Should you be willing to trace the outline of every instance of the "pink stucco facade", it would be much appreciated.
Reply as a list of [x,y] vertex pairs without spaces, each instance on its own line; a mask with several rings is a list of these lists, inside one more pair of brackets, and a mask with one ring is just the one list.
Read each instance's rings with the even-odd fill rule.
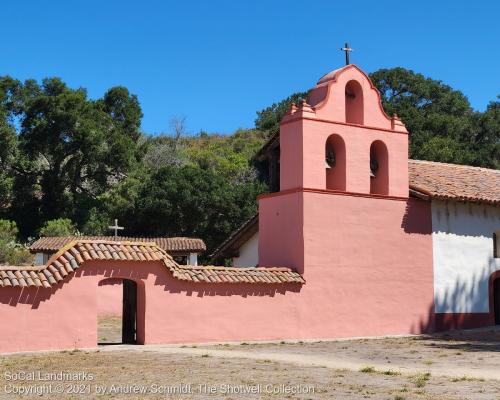
[[[260,247],[259,252],[263,264],[287,263],[302,273],[307,282],[301,290],[300,299],[306,309],[299,319],[306,327],[305,336],[310,337],[337,337],[416,333],[433,330],[433,287],[431,222],[428,203],[414,199],[356,196],[323,191],[298,191],[264,197],[260,201],[260,215],[263,220],[259,228]],[[301,249],[293,254],[290,248]]]
[[123,307],[122,305],[123,293],[123,289],[122,280],[120,279],[109,278],[101,281],[99,283],[97,291],[97,312],[99,316],[121,316]]

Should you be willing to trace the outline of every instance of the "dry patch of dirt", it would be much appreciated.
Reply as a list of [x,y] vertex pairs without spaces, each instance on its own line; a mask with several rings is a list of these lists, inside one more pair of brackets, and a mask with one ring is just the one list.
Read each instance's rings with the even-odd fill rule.
[[[394,374],[391,370],[377,371],[368,366],[359,371],[339,370],[328,368],[300,366],[263,360],[212,357],[207,355],[167,354],[158,351],[119,350],[113,351],[84,352],[80,351],[31,355],[17,355],[5,357],[0,368],[0,399],[23,398],[5,392],[6,385],[15,384],[24,386],[57,383],[40,381],[14,382],[6,378],[20,371],[58,372],[89,373],[94,378],[90,381],[75,380],[63,381],[65,385],[90,385],[90,394],[52,394],[50,398],[63,399],[103,398],[107,397],[132,399],[151,398],[166,398],[165,393],[150,393],[160,387],[170,390],[181,387],[190,388],[191,393],[179,394],[169,397],[179,399],[349,399],[399,400],[408,399],[433,399],[440,400],[463,399],[499,399],[500,382],[466,379],[455,381],[451,379],[424,374],[410,376]],[[140,394],[108,393],[104,395],[98,394],[95,386],[121,390],[128,387],[145,388],[150,391]],[[261,386],[261,393],[227,393],[231,390],[249,390]],[[301,394],[284,392],[288,389],[307,391]],[[203,391],[203,384],[215,392],[211,394]]]
[[471,331],[459,331],[430,336],[420,336],[393,338],[348,340],[340,341],[321,341],[309,343],[295,342],[296,343],[282,342],[278,344],[253,344],[201,346],[208,349],[222,349],[232,351],[246,351],[276,355],[298,356],[327,364],[331,361],[352,369],[360,365],[370,365],[379,370],[394,369],[400,372],[424,372],[431,371],[433,375],[453,376],[458,377],[464,375],[477,378],[491,378],[500,379],[500,328]]
[[[207,399],[348,399],[399,400],[422,399],[431,400],[500,400],[500,330],[470,331],[430,337],[421,336],[415,337],[310,342],[280,343],[161,346],[102,346],[96,351],[72,351],[3,356],[0,365],[0,399],[23,398],[37,398],[35,390],[45,390],[45,394],[55,399],[120,398],[132,399],[169,398],[190,400]],[[121,342],[121,317],[99,319],[99,341]],[[57,377],[44,380],[47,374],[56,374],[61,372],[74,374],[61,380]],[[32,374],[35,379],[25,379],[27,374]]]
[[122,317],[120,316],[98,316],[98,329],[97,333],[98,337],[98,343],[106,344],[117,343],[122,343],[122,331],[121,333]]

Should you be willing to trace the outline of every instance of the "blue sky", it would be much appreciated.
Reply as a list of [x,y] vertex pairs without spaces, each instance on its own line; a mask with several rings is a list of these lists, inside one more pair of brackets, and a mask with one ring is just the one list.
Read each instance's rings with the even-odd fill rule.
[[142,128],[149,133],[168,132],[171,116],[186,115],[189,133],[201,131],[230,133],[239,127],[252,127],[256,111],[293,93],[310,88],[325,73],[344,64],[344,55],[338,50],[347,39],[354,50],[352,61],[366,71],[401,66],[441,80],[464,92],[475,109],[481,110],[500,93],[500,1],[308,1],[300,0],[205,1],[51,0],[43,1],[3,0],[1,6],[0,75],[8,74],[20,79],[59,76],[73,87],[84,86],[92,98],[101,97],[107,88],[117,85],[126,86],[139,97],[144,115]]

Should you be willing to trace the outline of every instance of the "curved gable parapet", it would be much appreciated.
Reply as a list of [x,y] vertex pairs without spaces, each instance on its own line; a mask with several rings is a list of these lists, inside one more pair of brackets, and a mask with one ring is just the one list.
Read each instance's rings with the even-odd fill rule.
[[311,91],[308,100],[309,104],[314,108],[317,118],[357,125],[361,125],[407,133],[405,126],[397,116],[389,117],[385,112],[382,106],[380,93],[366,74],[353,63],[342,68],[330,72],[322,77]]
[[221,266],[194,266],[177,264],[168,253],[153,242],[129,242],[93,240],[76,240],[67,244],[52,256],[45,266],[29,267],[0,267],[0,287],[40,287],[49,288],[56,285],[67,277],[71,275],[87,261],[103,261],[160,262],[167,268],[175,279],[197,283],[257,283],[262,284],[305,283],[303,276],[288,268],[259,267],[247,268],[228,268]]

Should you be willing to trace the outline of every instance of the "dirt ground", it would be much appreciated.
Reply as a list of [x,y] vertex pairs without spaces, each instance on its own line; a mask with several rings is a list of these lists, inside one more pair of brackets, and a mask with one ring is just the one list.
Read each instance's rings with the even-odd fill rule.
[[[441,400],[462,399],[500,400],[500,329],[470,332],[461,332],[431,337],[414,337],[290,343],[232,344],[172,346],[127,346],[123,345],[101,346],[96,350],[10,355],[2,357],[0,367],[0,398],[36,398],[35,391],[44,391],[52,398],[68,399],[101,398],[140,399],[144,398],[203,399],[372,399],[380,400],[431,399]],[[121,337],[111,328],[118,325],[118,321],[101,321],[100,334],[107,339]],[[56,376],[62,372],[73,376]]]
[[121,343],[122,340],[121,333],[122,316],[99,316],[98,319],[98,332],[97,332],[99,344],[108,344]]

